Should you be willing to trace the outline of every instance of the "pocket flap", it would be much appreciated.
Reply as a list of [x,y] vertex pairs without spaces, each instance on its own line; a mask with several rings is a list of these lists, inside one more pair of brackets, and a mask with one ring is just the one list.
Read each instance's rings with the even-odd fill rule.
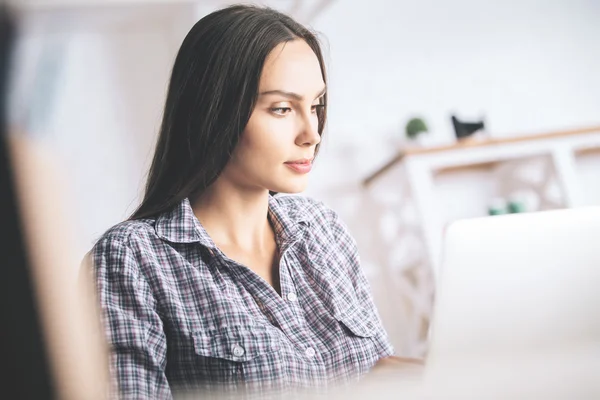
[[280,343],[276,332],[272,332],[270,328],[260,325],[252,325],[250,326],[238,326],[224,327],[217,329],[204,332],[196,332],[193,334],[194,344],[196,354],[206,357],[211,357],[224,359],[241,362],[250,360],[267,353],[280,349]]
[[370,337],[374,336],[376,332],[376,328],[372,320],[372,316],[362,307],[358,306],[354,306],[349,308],[345,311],[339,314],[336,318],[340,322],[354,334],[361,337]]

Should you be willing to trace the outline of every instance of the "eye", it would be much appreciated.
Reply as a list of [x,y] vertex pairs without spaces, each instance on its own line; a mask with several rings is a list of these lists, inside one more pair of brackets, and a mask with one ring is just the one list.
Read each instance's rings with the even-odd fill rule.
[[287,107],[277,107],[269,109],[272,110],[270,111],[277,115],[283,116],[291,112],[291,108]]

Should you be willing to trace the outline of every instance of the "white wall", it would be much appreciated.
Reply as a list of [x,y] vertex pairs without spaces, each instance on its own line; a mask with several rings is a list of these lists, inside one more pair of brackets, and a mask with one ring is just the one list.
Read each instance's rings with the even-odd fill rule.
[[[413,114],[422,115],[429,124],[433,141],[441,143],[453,140],[449,114],[453,111],[466,120],[484,115],[489,131],[495,135],[510,135],[600,124],[600,3],[590,0],[539,1],[535,0],[482,1],[468,0],[440,1],[337,1],[333,2],[311,23],[324,37],[329,68],[330,108],[328,132],[307,194],[324,200],[339,211],[356,237],[386,325],[398,350],[404,354],[421,354],[416,346],[418,317],[413,310],[418,297],[429,297],[431,288],[423,261],[414,255],[421,251],[416,231],[412,228],[403,243],[394,242],[400,225],[414,224],[409,206],[401,215],[397,206],[403,193],[400,169],[392,171],[377,191],[376,199],[366,197],[358,182],[394,154],[402,136],[404,123]],[[64,165],[71,184],[77,220],[80,230],[78,250],[82,255],[105,229],[123,219],[136,203],[159,124],[168,75],[179,41],[193,22],[193,15],[201,16],[225,2],[201,2],[193,10],[184,6],[149,7],[144,13],[128,8],[61,15],[56,24],[31,24],[22,46],[22,58],[34,65],[41,48],[51,43],[61,49],[61,70],[56,74],[57,90],[45,94],[52,112],[27,119],[28,128],[46,138]],[[485,175],[474,174],[443,178],[439,194],[449,218],[479,215],[493,191]],[[600,166],[599,157],[589,156],[580,164],[582,180],[596,183]],[[271,1],[271,5],[289,11],[293,1]],[[600,191],[589,192],[589,204],[600,203]]]

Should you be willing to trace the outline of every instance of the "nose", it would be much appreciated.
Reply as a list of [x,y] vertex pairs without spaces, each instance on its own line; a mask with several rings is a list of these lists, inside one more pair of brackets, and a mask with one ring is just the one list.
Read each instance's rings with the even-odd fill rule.
[[297,134],[296,143],[298,146],[307,147],[315,146],[321,142],[321,136],[318,131],[318,118],[314,114],[310,114],[310,115],[303,118],[300,125],[300,130],[298,136]]

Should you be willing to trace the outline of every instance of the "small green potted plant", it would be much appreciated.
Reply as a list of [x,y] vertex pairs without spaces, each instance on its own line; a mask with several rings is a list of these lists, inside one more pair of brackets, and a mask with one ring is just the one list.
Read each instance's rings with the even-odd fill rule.
[[423,145],[422,139],[424,134],[428,132],[428,128],[427,125],[423,119],[419,117],[414,117],[409,120],[406,125],[405,129],[407,138],[411,141],[416,142]]

